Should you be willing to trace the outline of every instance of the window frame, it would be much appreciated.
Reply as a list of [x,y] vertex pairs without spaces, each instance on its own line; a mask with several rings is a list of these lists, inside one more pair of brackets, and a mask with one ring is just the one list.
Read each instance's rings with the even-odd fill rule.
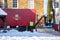
[[59,8],[59,2],[54,2],[54,8]]
[[13,0],[12,1],[12,8],[18,8],[18,0],[17,1],[17,7],[14,7],[13,4]]
[[[28,0],[28,8],[30,9],[34,9],[34,0]],[[33,3],[32,4],[32,2],[33,2]]]

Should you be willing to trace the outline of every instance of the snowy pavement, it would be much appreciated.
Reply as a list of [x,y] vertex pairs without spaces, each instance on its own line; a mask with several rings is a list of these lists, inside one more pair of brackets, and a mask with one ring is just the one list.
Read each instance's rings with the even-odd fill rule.
[[[12,30],[6,32],[8,33],[2,33],[2,29],[0,32],[0,36],[18,36],[22,37],[23,36],[28,37],[26,36],[30,37],[35,36],[42,37],[40,36],[45,37],[43,36],[48,37],[56,36],[51,34],[46,33],[42,33],[34,31],[34,32],[27,31],[21,32],[20,32],[16,30],[12,29]],[[40,31],[41,31],[41,30],[40,29]]]
[[60,37],[35,37],[37,36],[33,37],[12,37],[6,36],[8,37],[4,36],[2,37],[0,37],[0,40],[60,40]]
[[[29,40],[30,39],[30,40],[40,40],[40,39],[42,40],[46,38],[46,40],[51,39],[53,40],[56,39],[56,37],[58,37],[58,39],[57,40],[59,40],[60,39],[60,37],[58,37],[57,35],[53,35],[53,34],[47,33],[45,32],[46,31],[46,29],[38,29],[38,31],[37,32],[35,31],[34,32],[30,32],[30,31],[24,31],[24,32],[20,32],[14,29],[12,29],[13,30],[7,31],[7,33],[2,33],[2,30],[0,30],[0,40]],[[52,39],[52,37],[55,37]],[[50,31],[52,31],[52,29]],[[48,30],[48,29],[47,30]],[[54,30],[53,30],[54,31]]]
[[[60,36],[60,32],[53,30],[55,29],[49,28],[45,28],[43,29],[38,29],[38,32],[42,33],[46,33],[58,36]],[[40,32],[40,30],[41,30],[41,31]]]

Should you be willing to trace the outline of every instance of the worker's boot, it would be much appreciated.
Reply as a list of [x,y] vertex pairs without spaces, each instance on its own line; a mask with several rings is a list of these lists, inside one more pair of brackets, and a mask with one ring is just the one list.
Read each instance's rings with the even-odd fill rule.
[[33,29],[29,30],[32,32],[33,32]]

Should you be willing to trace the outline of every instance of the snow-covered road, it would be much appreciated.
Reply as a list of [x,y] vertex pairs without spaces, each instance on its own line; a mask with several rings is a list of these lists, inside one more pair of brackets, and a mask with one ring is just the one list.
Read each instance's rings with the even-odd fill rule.
[[45,33],[40,33],[35,31],[33,32],[28,31],[20,32],[16,30],[12,29],[12,30],[6,32],[8,33],[2,33],[2,29],[0,32],[0,36],[18,36],[22,37],[23,36],[28,37],[26,36],[30,37],[35,36],[42,37],[40,36],[45,37],[43,36],[48,37],[56,36],[51,34]]
[[[6,32],[8,33],[2,33],[2,30],[0,30],[0,40],[30,40],[28,39],[33,40],[37,40],[44,39],[46,37],[50,37],[51,38],[52,37],[56,37],[56,35],[53,35],[48,33],[44,33],[40,32],[42,33],[34,31],[33,33],[29,31],[20,32],[16,30],[12,29],[12,30]],[[41,31],[41,30],[40,29],[40,31]],[[48,39],[49,39],[50,38],[48,38]],[[55,39],[56,38],[54,38],[54,39]],[[60,38],[59,37],[59,39],[60,39]],[[46,40],[47,40],[47,39],[46,38]]]

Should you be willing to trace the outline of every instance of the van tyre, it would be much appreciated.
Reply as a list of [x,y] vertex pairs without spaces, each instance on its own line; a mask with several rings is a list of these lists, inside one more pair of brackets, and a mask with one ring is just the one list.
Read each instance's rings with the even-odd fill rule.
[[8,32],[4,30],[3,33],[7,33]]

